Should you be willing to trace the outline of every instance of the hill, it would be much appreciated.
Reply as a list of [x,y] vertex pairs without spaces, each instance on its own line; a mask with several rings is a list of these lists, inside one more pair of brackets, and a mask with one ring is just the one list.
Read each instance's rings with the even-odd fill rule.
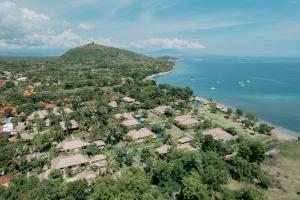
[[91,43],[80,47],[74,48],[68,51],[60,57],[57,61],[61,64],[93,64],[99,67],[104,67],[102,68],[111,67],[126,67],[140,65],[149,65],[157,64],[162,61],[167,61],[167,58],[154,58],[146,56],[130,51],[117,48],[104,46],[95,43]]

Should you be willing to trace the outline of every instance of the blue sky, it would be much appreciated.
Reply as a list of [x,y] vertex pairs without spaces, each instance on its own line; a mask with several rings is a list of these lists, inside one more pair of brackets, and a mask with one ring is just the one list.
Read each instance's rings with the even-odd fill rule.
[[0,0],[0,52],[14,52],[22,51],[39,52],[57,50],[63,50],[93,41],[111,46],[120,47],[142,52],[165,50],[176,50],[189,53],[200,54],[251,56],[300,56],[300,0],[149,0],[145,1],[135,0],[51,0],[50,4],[48,0],[18,0],[4,1]]

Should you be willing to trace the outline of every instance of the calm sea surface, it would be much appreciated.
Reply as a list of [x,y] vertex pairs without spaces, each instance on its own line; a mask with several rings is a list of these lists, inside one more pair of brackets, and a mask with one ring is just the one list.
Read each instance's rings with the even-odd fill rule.
[[179,86],[186,86],[192,88],[195,95],[213,99],[236,108],[241,108],[246,111],[254,113],[262,119],[271,123],[276,126],[278,126],[300,133],[300,58],[249,58],[227,57],[181,57],[176,62],[176,70],[169,74],[155,78],[158,84],[167,83]]

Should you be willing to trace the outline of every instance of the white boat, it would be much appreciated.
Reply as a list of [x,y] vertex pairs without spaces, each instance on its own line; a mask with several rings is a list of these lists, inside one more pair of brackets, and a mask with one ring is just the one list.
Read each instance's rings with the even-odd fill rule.
[[212,90],[216,90],[216,88],[214,87],[209,88]]

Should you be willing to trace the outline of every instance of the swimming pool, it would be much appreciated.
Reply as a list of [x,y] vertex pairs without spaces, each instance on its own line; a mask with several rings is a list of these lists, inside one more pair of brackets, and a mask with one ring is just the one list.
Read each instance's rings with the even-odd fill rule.
[[161,142],[164,141],[165,138],[163,134],[159,133],[157,133],[156,136],[157,141]]

